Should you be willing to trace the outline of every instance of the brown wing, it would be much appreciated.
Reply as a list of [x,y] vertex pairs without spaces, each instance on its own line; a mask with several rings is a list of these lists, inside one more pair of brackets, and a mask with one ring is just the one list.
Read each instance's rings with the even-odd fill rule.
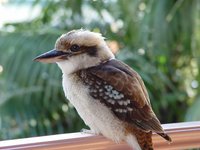
[[[114,59],[107,62],[96,67],[90,68],[88,70],[90,77],[88,78],[94,78],[96,81],[99,80],[98,82],[104,83],[103,87],[107,87],[107,88],[102,89],[109,94],[102,95],[104,94],[99,95],[91,90],[91,95],[96,98],[100,99],[100,101],[110,107],[114,114],[121,120],[134,124],[141,129],[147,131],[153,131],[159,133],[163,133],[163,130],[161,126],[159,121],[152,110],[147,92],[143,82],[140,76],[135,71],[125,64]],[[112,88],[108,92],[108,84]]]

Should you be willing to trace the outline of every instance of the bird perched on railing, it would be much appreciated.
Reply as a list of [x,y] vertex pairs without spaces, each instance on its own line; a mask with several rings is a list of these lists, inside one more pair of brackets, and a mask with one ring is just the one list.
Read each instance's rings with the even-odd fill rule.
[[159,121],[153,111],[150,102],[148,94],[144,84],[139,74],[127,65],[116,59],[104,40],[104,38],[98,33],[91,32],[87,30],[79,29],[81,30],[74,30],[62,35],[56,42],[54,49],[35,58],[35,61],[51,63],[57,63],[63,74],[63,80],[62,85],[66,96],[76,109],[79,115],[90,128],[87,132],[95,134],[101,134],[110,139],[116,142],[125,141],[134,149],[151,150],[153,149],[152,136],[152,131],[158,134],[171,143],[171,138],[164,132]]

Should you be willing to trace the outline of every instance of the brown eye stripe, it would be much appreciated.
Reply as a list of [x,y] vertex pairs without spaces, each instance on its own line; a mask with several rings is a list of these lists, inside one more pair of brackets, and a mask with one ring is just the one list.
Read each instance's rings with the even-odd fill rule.
[[80,49],[87,53],[89,56],[93,56],[93,57],[97,56],[97,46],[80,46]]
[[59,50],[67,53],[69,54],[67,56],[63,55],[62,57],[59,58],[65,60],[69,58],[70,57],[74,57],[72,56],[83,54],[84,53],[92,57],[97,57],[97,47],[95,46],[82,46],[81,45],[80,50],[76,51],[72,52],[74,51],[66,50],[67,49],[63,50]]
[[77,55],[83,53],[85,53],[89,55],[89,56],[96,57],[97,55],[97,47],[95,46],[80,46],[79,50],[76,52],[72,52],[73,54],[71,55]]

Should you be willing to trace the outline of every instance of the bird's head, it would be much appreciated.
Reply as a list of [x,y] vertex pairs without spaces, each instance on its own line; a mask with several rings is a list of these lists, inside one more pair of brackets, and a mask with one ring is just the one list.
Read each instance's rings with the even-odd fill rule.
[[93,32],[86,30],[81,29],[79,30],[73,30],[67,33],[60,36],[57,40],[55,44],[55,48],[52,50],[40,55],[34,59],[36,61],[50,63],[57,63],[60,68],[61,68],[62,72],[68,74],[72,73],[81,69],[83,69],[97,65],[100,63],[108,60],[114,58],[114,56],[110,49],[108,47],[101,34]]

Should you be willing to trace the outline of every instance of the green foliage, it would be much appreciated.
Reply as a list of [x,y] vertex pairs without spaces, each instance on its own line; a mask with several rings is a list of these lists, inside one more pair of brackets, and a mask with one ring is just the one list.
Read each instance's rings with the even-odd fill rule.
[[[199,99],[200,95],[200,90],[198,85],[200,80],[199,67],[200,63],[199,59],[200,53],[200,2],[196,0],[190,1],[178,0],[180,1],[164,0],[157,1],[153,0],[143,1],[139,0],[131,1],[126,0],[100,1],[81,0],[73,1],[68,0],[60,1],[48,0],[50,1],[34,0],[32,4],[33,8],[39,5],[43,7],[39,16],[31,21],[20,23],[8,23],[2,28],[6,31],[11,27],[15,29],[13,33],[2,31],[0,37],[0,64],[3,68],[3,73],[0,72],[0,138],[4,139],[33,136],[78,131],[85,126],[74,109],[65,99],[61,85],[61,73],[58,67],[54,64],[42,64],[31,61],[35,56],[53,48],[56,38],[61,34],[69,30],[83,27],[90,30],[99,31],[109,40],[117,41],[120,48],[117,57],[133,67],[143,78],[149,92],[153,108],[162,123],[194,120],[200,118],[198,107],[200,107]],[[27,2],[23,0],[19,0],[17,4],[20,2]]]
[[1,106],[0,112],[1,116],[1,138],[15,138],[31,136],[51,134],[67,132],[72,132],[84,126],[82,121],[78,117],[73,107],[66,102],[61,85],[61,73],[55,64],[49,65],[42,65],[31,60],[40,52],[40,53],[52,48],[55,41],[59,35],[55,34],[29,34],[21,32],[19,33],[2,34],[0,38],[0,43],[3,48],[2,55],[0,55],[0,63],[4,69],[0,79],[0,89],[1,93],[0,98]]

